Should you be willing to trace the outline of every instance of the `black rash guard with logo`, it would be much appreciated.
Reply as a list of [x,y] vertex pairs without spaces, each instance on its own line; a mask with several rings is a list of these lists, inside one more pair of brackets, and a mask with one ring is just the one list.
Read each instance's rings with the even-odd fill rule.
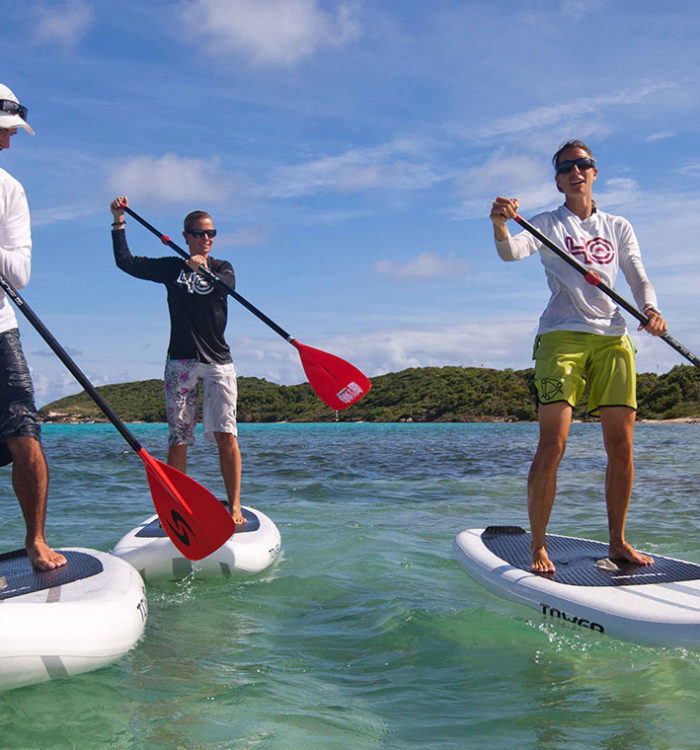
[[[226,364],[232,361],[229,347],[224,338],[227,319],[227,307],[228,295],[218,290],[206,279],[190,269],[183,260],[173,257],[151,258],[132,255],[128,247],[124,230],[114,230],[112,234],[114,257],[119,268],[133,277],[164,284],[166,288],[171,327],[168,355],[170,359],[192,359],[209,364]],[[235,286],[235,274],[230,262],[208,257],[209,269],[233,290]]]

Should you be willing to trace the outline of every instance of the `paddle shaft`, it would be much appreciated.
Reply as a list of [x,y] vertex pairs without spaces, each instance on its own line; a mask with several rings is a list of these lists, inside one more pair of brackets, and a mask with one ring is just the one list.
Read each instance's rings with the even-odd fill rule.
[[[208,268],[200,265],[198,272],[212,283],[219,290],[231,296],[256,316],[289,343],[296,346],[296,340],[285,330],[227,284]],[[186,259],[190,258],[190,254],[173,242],[169,236],[163,234],[129,207],[122,206],[123,210],[159,238],[163,244],[168,246]]]
[[88,394],[95,402],[129,444],[135,452],[139,453],[143,448],[133,435],[104,400],[92,384],[38,317],[7,278],[0,271],[0,286],[12,300],[16,306],[29,321]]
[[[513,219],[543,244],[580,273],[588,283],[598,288],[633,316],[645,326],[649,323],[649,318],[621,296],[617,292],[602,281],[596,272],[588,269],[575,258],[560,247],[526,220],[517,215]],[[700,359],[667,333],[660,336],[663,340],[695,366],[700,368]]]

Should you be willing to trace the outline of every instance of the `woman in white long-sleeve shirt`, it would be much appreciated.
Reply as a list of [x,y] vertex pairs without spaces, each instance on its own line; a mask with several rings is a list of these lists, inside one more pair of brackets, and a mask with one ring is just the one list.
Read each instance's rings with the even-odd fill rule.
[[[651,565],[652,559],[634,550],[625,540],[624,529],[634,478],[633,435],[636,412],[635,350],[629,339],[623,317],[614,301],[594,286],[587,284],[579,273],[526,231],[511,237],[506,222],[517,215],[519,199],[499,197],[494,201],[490,215],[499,256],[506,261],[520,260],[539,252],[552,296],[541,316],[534,351],[540,437],[528,480],[528,508],[532,540],[532,571],[551,575],[555,569],[547,554],[545,533],[556,494],[557,471],[567,443],[573,409],[588,384],[589,390],[588,412],[600,417],[608,460],[605,488],[610,538],[610,559],[623,559],[640,565]],[[637,237],[628,220],[599,210],[591,194],[598,172],[590,149],[582,141],[569,141],[553,156],[557,187],[565,196],[565,203],[555,211],[542,213],[531,219],[531,223],[593,271],[611,288],[621,269],[639,306],[650,320],[644,328],[653,335],[663,335],[668,327],[657,308],[656,294],[644,271]]]

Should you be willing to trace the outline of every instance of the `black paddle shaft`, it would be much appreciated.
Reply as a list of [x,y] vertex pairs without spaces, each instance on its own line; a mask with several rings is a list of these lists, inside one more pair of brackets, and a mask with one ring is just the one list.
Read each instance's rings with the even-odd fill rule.
[[[222,292],[231,296],[261,320],[289,343],[294,344],[294,339],[291,335],[222,280],[208,268],[201,266],[197,271]],[[173,242],[169,236],[163,234],[129,207],[122,206],[123,210],[159,238],[161,242],[174,250],[184,258],[189,260],[190,254]]]
[[0,286],[12,300],[16,306],[29,321],[63,363],[80,384],[86,392],[95,402],[137,454],[141,451],[142,447],[133,435],[104,400],[92,384],[38,317],[7,278],[0,271]]
[[[561,248],[549,238],[527,221],[518,215],[515,215],[514,220],[562,259],[582,274],[587,282],[598,288],[616,302],[644,325],[648,324],[649,318],[628,302],[613,289],[603,282],[597,273],[588,269],[571,255]],[[663,340],[695,366],[700,368],[700,359],[667,333],[660,336]]]

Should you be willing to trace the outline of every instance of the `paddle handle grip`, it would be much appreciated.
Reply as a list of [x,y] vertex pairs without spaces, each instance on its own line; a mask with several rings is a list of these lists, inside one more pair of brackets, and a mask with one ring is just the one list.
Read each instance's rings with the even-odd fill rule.
[[117,416],[77,365],[71,358],[7,278],[0,271],[0,286],[16,306],[19,311],[24,315],[92,399],[109,419],[135,452],[139,453],[143,448],[125,425]]
[[[649,318],[630,303],[613,289],[602,281],[597,273],[588,269],[575,258],[560,247],[526,220],[516,214],[514,220],[526,230],[563,260],[582,274],[586,281],[595,286],[612,299],[645,326],[649,323]],[[659,337],[695,366],[700,368],[700,359],[674,338],[667,333]]]
[[[291,335],[240,294],[233,289],[208,268],[200,266],[198,273],[209,280],[216,288],[232,297],[288,342],[293,344],[294,340]],[[122,206],[123,210],[159,238],[164,243],[184,258],[189,259],[190,255],[182,248],[172,241],[170,237],[162,233],[128,206]]]

